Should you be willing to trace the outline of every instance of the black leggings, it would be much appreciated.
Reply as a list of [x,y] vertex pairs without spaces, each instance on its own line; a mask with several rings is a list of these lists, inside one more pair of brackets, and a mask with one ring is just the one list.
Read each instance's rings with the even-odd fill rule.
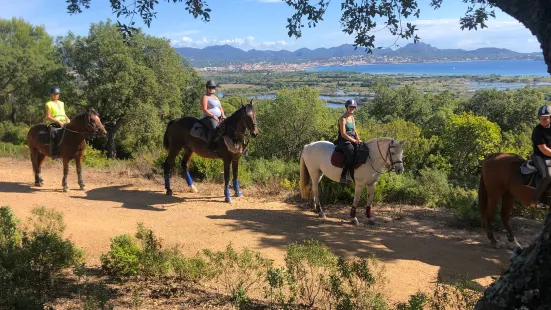
[[350,169],[352,168],[355,162],[355,153],[357,146],[357,145],[347,140],[342,140],[339,142],[339,146],[343,151],[345,155],[345,160],[344,164],[345,168]]
[[542,178],[536,188],[534,194],[533,201],[537,201],[542,198],[542,196],[548,188],[551,183],[551,159],[543,157],[539,155],[533,155],[532,158],[533,162],[536,167]]

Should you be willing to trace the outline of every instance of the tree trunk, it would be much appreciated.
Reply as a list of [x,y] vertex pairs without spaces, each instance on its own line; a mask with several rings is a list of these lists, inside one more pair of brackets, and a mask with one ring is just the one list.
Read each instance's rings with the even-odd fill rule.
[[[551,309],[551,217],[549,212],[546,217],[542,231],[532,244],[520,254],[513,253],[510,266],[497,281],[492,284],[484,293],[483,297],[478,302],[474,309],[478,310],[511,309],[524,309],[528,310]],[[535,35],[540,43],[545,61],[548,66],[548,72],[551,73],[551,0],[490,0],[489,2],[495,5],[505,12],[519,21]]]
[[529,29],[533,35],[537,37],[543,52],[544,59],[548,67],[548,73],[551,73],[551,1],[547,0],[490,0],[489,2],[495,5],[509,15],[516,19]]
[[12,123],[12,124],[16,125],[16,121],[17,111],[17,106],[12,100],[12,107],[10,115],[10,120]]
[[115,142],[116,135],[119,129],[121,128],[122,124],[122,120],[118,119],[113,127],[109,130],[108,131],[107,152],[107,156],[112,159],[116,158],[117,153],[116,152],[116,140]]
[[520,255],[513,254],[510,265],[507,271],[485,291],[483,296],[478,302],[474,310],[515,309],[538,310],[551,309],[551,216],[548,212],[544,224],[545,226],[540,234],[528,248],[524,249]]

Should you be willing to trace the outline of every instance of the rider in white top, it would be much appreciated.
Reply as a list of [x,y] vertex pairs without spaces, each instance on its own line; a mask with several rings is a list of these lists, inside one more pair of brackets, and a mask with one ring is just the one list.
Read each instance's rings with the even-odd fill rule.
[[216,88],[216,84],[212,79],[206,82],[207,94],[203,96],[201,102],[202,118],[202,122],[208,129],[207,146],[209,150],[213,151],[214,147],[213,142],[214,135],[216,127],[218,127],[220,121],[225,118],[225,114],[222,106],[218,98],[214,94]]

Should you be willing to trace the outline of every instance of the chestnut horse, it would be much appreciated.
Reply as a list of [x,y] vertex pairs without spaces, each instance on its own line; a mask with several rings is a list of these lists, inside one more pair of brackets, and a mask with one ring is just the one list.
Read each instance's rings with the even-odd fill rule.
[[192,130],[196,124],[201,121],[197,118],[188,116],[173,120],[169,122],[165,131],[163,145],[168,151],[168,155],[163,165],[166,194],[172,196],[173,192],[170,185],[170,173],[176,157],[184,148],[184,155],[181,164],[183,172],[183,176],[192,192],[197,192],[189,173],[189,167],[192,156],[195,153],[204,158],[217,159],[222,159],[224,163],[225,198],[225,202],[231,202],[229,185],[230,173],[230,164],[232,165],[233,175],[233,188],[237,197],[243,195],[239,188],[238,177],[238,164],[244,148],[244,137],[247,130],[249,130],[254,138],[258,134],[258,130],[256,124],[256,113],[253,106],[253,99],[249,104],[244,105],[222,122],[216,129],[218,135],[223,137],[216,143],[215,152],[208,151],[205,141],[191,134]]
[[[94,136],[99,134],[105,136],[107,133],[103,125],[100,120],[99,115],[94,109],[86,109],[88,110],[78,115],[68,124],[59,130],[57,134],[63,134],[62,140],[57,148],[58,155],[63,161],[63,172],[64,174],[62,182],[63,191],[68,193],[67,179],[69,162],[75,159],[79,185],[82,190],[86,190],[82,177],[82,160],[86,146],[85,138],[89,136]],[[27,135],[27,144],[29,148],[32,165],[35,176],[35,186],[41,187],[45,182],[40,176],[41,170],[41,166],[46,156],[51,157],[49,146],[49,130],[46,124],[42,123],[30,128]]]
[[532,198],[534,192],[534,188],[524,185],[519,176],[521,165],[527,160],[516,154],[504,153],[494,153],[486,157],[482,163],[482,170],[478,192],[478,206],[482,226],[486,231],[492,246],[497,246],[497,242],[493,233],[492,223],[496,207],[501,199],[501,218],[507,233],[508,242],[514,247],[521,247],[513,233],[510,221],[511,216],[515,199],[519,200],[522,205],[530,206]]

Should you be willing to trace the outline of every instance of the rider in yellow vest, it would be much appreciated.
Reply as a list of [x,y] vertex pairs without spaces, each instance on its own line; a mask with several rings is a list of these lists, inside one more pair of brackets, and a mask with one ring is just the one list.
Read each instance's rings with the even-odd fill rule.
[[66,124],[70,123],[70,118],[66,115],[63,102],[59,100],[60,94],[60,88],[55,86],[50,89],[51,98],[52,99],[45,104],[46,108],[46,123],[49,129],[50,133],[50,154],[52,159],[56,158],[55,152],[57,145],[56,141],[54,139],[55,128],[62,128]]

